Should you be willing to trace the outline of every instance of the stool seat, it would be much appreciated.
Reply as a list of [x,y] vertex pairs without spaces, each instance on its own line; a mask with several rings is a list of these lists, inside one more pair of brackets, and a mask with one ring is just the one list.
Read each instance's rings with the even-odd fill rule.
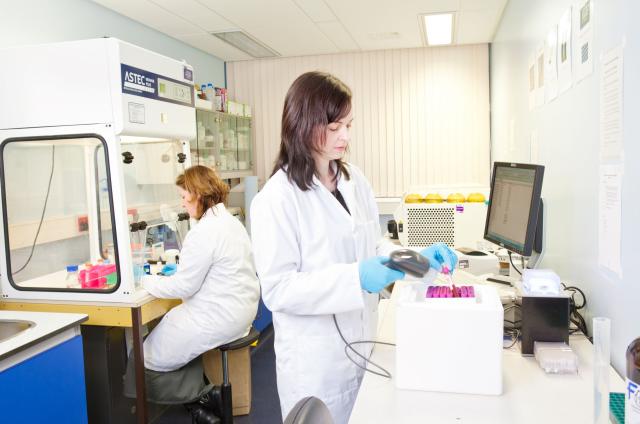
[[251,344],[257,340],[260,334],[253,326],[250,329],[249,333],[245,336],[241,338],[228,343],[217,347],[220,351],[224,351],[240,349],[245,347]]

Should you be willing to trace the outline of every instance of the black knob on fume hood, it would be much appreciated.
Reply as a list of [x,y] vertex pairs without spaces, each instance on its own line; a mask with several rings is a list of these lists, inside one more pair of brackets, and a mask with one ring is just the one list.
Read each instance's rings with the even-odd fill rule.
[[182,153],[178,153],[177,155],[179,164],[180,163],[184,163],[186,159],[186,154]]
[[123,159],[123,163],[128,164],[132,163],[134,158],[133,154],[130,152],[127,151],[122,153]]
[[146,229],[147,225],[148,224],[144,221],[139,221],[141,222],[134,222],[130,224],[130,232],[135,232],[140,231]]

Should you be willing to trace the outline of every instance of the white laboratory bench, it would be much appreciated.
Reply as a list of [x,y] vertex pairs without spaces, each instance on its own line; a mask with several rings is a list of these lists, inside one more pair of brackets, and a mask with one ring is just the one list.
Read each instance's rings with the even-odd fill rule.
[[[592,344],[582,335],[570,336],[570,345],[578,357],[579,371],[577,375],[548,375],[541,369],[534,358],[521,356],[518,344],[503,351],[503,394],[498,396],[459,394],[396,389],[394,380],[369,373],[365,373],[349,422],[353,424],[366,423],[409,423],[428,422],[432,423],[483,424],[516,423],[520,424],[585,423],[593,422],[593,402],[594,394],[593,381]],[[395,301],[393,297],[380,303],[378,341],[395,342]],[[395,371],[395,346],[375,345],[370,359],[385,368],[393,375]],[[624,392],[624,382],[613,368],[610,367],[610,391]]]
[[79,324],[87,320],[87,315],[81,314],[42,313],[36,312],[7,311],[0,310],[0,322],[26,322],[31,323],[30,327],[0,341],[0,371],[4,370],[37,354],[49,346],[53,346],[80,334]]

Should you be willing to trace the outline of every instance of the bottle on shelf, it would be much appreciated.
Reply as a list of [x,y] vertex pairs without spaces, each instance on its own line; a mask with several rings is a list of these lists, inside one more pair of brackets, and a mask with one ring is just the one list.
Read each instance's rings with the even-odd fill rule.
[[214,88],[212,83],[208,83],[206,87],[206,99],[212,102],[213,102],[215,94]]

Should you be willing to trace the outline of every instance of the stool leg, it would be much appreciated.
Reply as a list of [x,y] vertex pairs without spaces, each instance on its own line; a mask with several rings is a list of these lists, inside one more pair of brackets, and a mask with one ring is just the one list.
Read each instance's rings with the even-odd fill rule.
[[228,368],[228,364],[227,351],[222,351],[223,382],[221,388],[222,407],[222,411],[221,424],[229,424],[233,423],[232,395],[232,390],[231,385],[229,381]]

